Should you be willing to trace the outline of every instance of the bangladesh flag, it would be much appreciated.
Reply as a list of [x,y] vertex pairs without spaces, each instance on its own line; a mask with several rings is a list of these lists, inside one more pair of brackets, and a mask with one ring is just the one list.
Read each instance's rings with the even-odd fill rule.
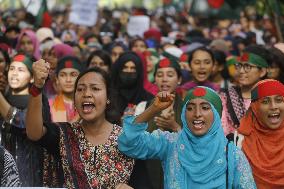
[[51,16],[48,11],[47,2],[47,0],[43,0],[41,1],[41,5],[40,7],[37,15],[36,16],[36,26],[39,27],[50,27],[52,22],[52,20]]

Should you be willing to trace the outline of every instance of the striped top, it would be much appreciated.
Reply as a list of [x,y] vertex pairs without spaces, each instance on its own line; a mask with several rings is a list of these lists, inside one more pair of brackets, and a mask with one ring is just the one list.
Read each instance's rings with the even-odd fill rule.
[[[19,187],[21,186],[21,182],[20,182],[18,170],[15,162],[12,155],[6,150],[4,148],[4,169],[2,175],[0,186],[3,187]],[[0,147],[3,148],[1,145]]]

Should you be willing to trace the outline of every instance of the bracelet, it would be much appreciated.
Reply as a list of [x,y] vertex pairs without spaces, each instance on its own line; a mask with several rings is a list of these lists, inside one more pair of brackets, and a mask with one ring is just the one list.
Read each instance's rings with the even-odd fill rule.
[[30,94],[34,97],[36,97],[40,94],[42,93],[42,89],[44,88],[40,88],[36,87],[33,83],[29,89],[29,94]]

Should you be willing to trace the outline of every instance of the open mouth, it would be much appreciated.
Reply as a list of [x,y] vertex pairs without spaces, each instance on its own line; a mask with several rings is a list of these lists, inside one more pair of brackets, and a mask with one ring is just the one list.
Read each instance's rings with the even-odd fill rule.
[[19,82],[19,80],[15,78],[12,78],[10,81],[11,84],[18,84]]
[[278,123],[280,120],[280,113],[270,113],[272,114],[268,114],[268,118],[271,123],[274,124]]
[[83,113],[89,113],[95,108],[95,104],[91,102],[84,102],[82,105]]
[[207,77],[207,72],[199,72],[197,73],[198,77],[203,78]]
[[170,86],[166,85],[162,85],[161,87],[162,91],[168,91],[170,88]]
[[193,127],[198,130],[203,128],[205,126],[205,122],[200,120],[194,120],[192,123]]

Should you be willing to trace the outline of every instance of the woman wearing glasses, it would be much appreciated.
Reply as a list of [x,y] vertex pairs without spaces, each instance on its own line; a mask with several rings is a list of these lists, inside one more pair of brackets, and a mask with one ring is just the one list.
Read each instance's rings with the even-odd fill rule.
[[232,133],[234,133],[235,129],[239,127],[240,120],[244,115],[250,104],[251,100],[251,90],[255,84],[266,76],[267,70],[268,65],[266,60],[260,56],[254,53],[246,52],[243,53],[240,57],[237,58],[238,63],[234,64],[238,75],[237,79],[238,85],[233,87],[229,87],[226,91],[221,92],[222,102],[224,107],[222,117],[222,124],[224,129],[225,135]]

